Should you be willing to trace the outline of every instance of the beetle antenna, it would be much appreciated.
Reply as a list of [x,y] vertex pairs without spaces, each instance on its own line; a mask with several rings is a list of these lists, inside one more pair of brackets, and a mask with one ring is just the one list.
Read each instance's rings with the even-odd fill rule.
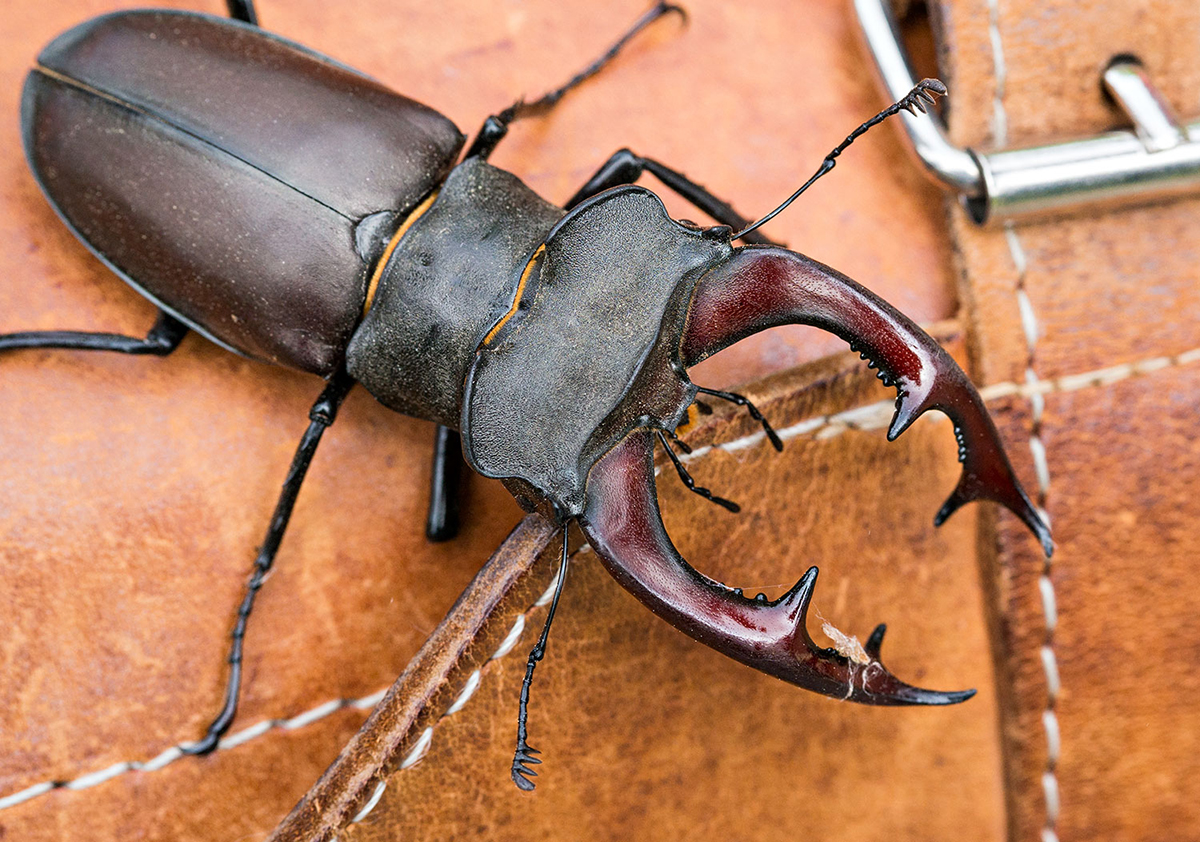
[[697,486],[695,482],[680,460],[663,431],[657,430],[657,434],[659,438],[675,467],[680,478],[689,490],[734,513],[740,512],[740,507],[737,503],[713,494],[706,488]]
[[746,408],[753,419],[761,423],[766,435],[776,450],[781,452],[783,448],[782,441],[767,419],[755,405],[743,395],[697,386],[698,392],[725,400]]
[[687,17],[686,11],[678,5],[660,0],[645,13],[602,55],[557,89],[548,92],[532,102],[527,102],[522,99],[500,113],[499,118],[506,124],[522,118],[544,114],[561,100],[564,95],[598,73],[619,54],[626,45],[644,29],[659,18],[673,12],[678,13],[686,23]]
[[936,95],[947,96],[948,92],[945,84],[935,78],[926,78],[919,82],[906,96],[884,109],[850,133],[843,142],[833,149],[825,158],[816,173],[785,201],[765,216],[732,236],[733,240],[741,238],[768,222],[785,209],[819,179],[833,169],[840,154],[859,137],[874,126],[902,110],[906,110],[913,114],[927,113],[927,105],[936,102]]
[[506,135],[510,124],[523,118],[542,115],[555,106],[567,93],[598,73],[617,56],[624,47],[645,28],[661,17],[673,12],[678,13],[685,22],[688,14],[682,7],[663,0],[659,0],[636,21],[605,53],[575,75],[563,85],[528,103],[523,97],[497,114],[489,116],[472,142],[464,158],[480,157],[486,160],[496,146]]
[[535,666],[544,658],[549,631],[559,602],[569,565],[568,544],[569,521],[562,529],[562,556],[550,608],[540,638],[530,653],[520,693],[518,719],[517,743],[511,769],[511,778],[518,788],[524,791],[533,791],[537,785],[530,779],[538,774],[528,766],[541,764],[541,760],[534,755],[541,753],[527,743],[527,719],[529,695]]

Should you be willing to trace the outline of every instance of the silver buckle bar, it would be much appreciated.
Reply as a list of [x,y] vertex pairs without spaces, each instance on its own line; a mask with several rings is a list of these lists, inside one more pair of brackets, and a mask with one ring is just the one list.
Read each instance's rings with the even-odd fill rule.
[[[1200,189],[1200,121],[1181,126],[1135,59],[1118,57],[1103,74],[1104,87],[1130,119],[1134,127],[1067,142],[988,152],[957,148],[947,139],[943,123],[935,113],[917,118],[903,112],[899,115],[918,158],[935,180],[956,191],[971,218],[979,224],[1051,213],[1069,213],[1097,203],[1112,204],[1146,202]],[[863,35],[888,94],[895,101],[917,84],[887,0],[852,0]]]

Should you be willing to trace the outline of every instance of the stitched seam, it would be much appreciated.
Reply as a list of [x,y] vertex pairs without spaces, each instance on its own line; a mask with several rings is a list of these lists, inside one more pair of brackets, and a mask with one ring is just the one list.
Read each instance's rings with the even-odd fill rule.
[[[1061,685],[1055,646],[1055,632],[1057,624],[1057,606],[1051,559],[1045,559],[1038,583],[1043,612],[1045,633],[1039,653],[1047,689],[1046,703],[1041,716],[1047,755],[1041,778],[1045,808],[1045,819],[1041,833],[1042,842],[1058,842],[1057,827],[1060,805],[1057,769],[1061,748],[1061,736],[1056,707]],[[1036,372],[1036,354],[1041,328],[1026,289],[1028,262],[1019,237],[1011,223],[1006,223],[1004,232],[1017,275],[1015,295],[1027,348],[1025,379],[1030,389],[1028,397],[1031,409],[1029,447],[1033,459],[1037,484],[1036,502],[1039,513],[1049,525],[1050,520],[1046,508],[1050,487],[1050,475],[1046,450],[1042,437],[1042,429],[1045,405],[1044,392],[1038,388],[1041,381]]]
[[[983,388],[979,391],[986,403],[1016,396],[1031,399],[1035,396],[1103,387],[1127,379],[1200,362],[1200,347],[1176,355],[1156,357],[1073,375],[1022,384],[1006,382]],[[851,431],[866,431],[887,428],[894,408],[894,400],[884,400],[867,406],[803,421],[776,431],[784,441],[808,434],[820,440]],[[148,761],[126,761],[74,779],[42,782],[0,798],[0,810],[10,808],[58,789],[83,790],[133,771],[151,772],[163,768],[183,756],[177,744]],[[220,741],[217,750],[227,750],[276,730],[296,730],[346,709],[370,710],[384,697],[387,687],[358,699],[331,700],[289,719],[267,720],[227,736]],[[714,451],[735,452],[747,449],[763,441],[766,434],[758,432],[728,442],[697,448],[692,454],[680,456],[682,462],[694,461]],[[1056,621],[1053,588],[1047,577],[1047,585],[1039,581],[1048,624],[1052,627]],[[478,687],[478,679],[473,688],[471,676],[460,695],[441,718],[458,712]],[[1058,730],[1056,721],[1046,725],[1048,744],[1052,739],[1053,756],[1058,757]],[[508,634],[519,633],[518,622],[523,628],[524,618],[522,613]],[[507,654],[507,650],[492,655],[489,661]],[[541,597],[528,611],[543,604]],[[924,419],[944,419],[941,414]]]
[[[91,788],[121,775],[137,771],[152,772],[163,768],[185,756],[182,750],[184,743],[172,746],[150,760],[121,762],[100,770],[69,780],[53,780],[36,784],[0,799],[0,810],[6,809],[58,789],[81,790]],[[345,709],[371,710],[384,697],[387,687],[361,698],[331,700],[289,719],[269,719],[228,735],[219,741],[217,751],[228,750],[275,730],[297,730]]]
[[[560,568],[539,598],[523,612],[516,616],[510,629],[494,653],[470,674],[463,688],[443,713],[422,731],[416,742],[401,761],[395,775],[415,765],[425,757],[432,743],[434,729],[449,717],[459,712],[476,692],[482,681],[482,671],[491,663],[509,654],[519,642],[525,628],[526,615],[534,609],[550,605],[557,587]],[[366,818],[379,802],[386,788],[390,775],[378,781],[374,790],[363,807],[341,830],[343,831]],[[591,551],[591,547],[585,544],[572,556],[572,560]]]
[[[1061,734],[1056,708],[1061,685],[1055,646],[1057,610],[1052,561],[1046,558],[1037,583],[1042,605],[1045,632],[1039,653],[1047,689],[1046,703],[1041,716],[1045,740],[1046,760],[1041,777],[1045,814],[1041,835],[1042,842],[1058,842],[1057,829],[1061,802],[1057,769],[1061,748]],[[1048,460],[1042,434],[1045,402],[1036,368],[1038,342],[1041,337],[1041,327],[1027,289],[1028,261],[1018,233],[1009,221],[1004,227],[1004,233],[1016,274],[1014,293],[1027,349],[1025,376],[1031,412],[1029,446],[1034,465],[1037,484],[1036,503],[1039,513],[1049,526],[1050,520],[1046,509],[1051,482]],[[1007,87],[1007,67],[1002,46],[999,17],[999,0],[988,0],[989,32],[994,64],[993,134],[997,147],[1007,145],[1008,119],[1005,103]]]
[[[510,653],[519,642],[525,627],[525,617],[532,610],[550,604],[559,579],[557,572],[542,595],[523,612],[516,616],[510,629],[496,650],[481,666],[472,672],[460,693],[433,725],[426,728],[399,765],[399,770],[407,769],[423,759],[431,744],[434,726],[461,710],[475,693],[481,682],[483,668]],[[150,772],[159,770],[185,756],[182,750],[186,743],[174,745],[148,761],[125,761],[71,780],[53,780],[36,784],[0,799],[0,810],[10,808],[58,789],[81,790],[96,786],[121,775],[137,771]],[[385,687],[362,698],[332,700],[291,718],[266,720],[226,736],[219,741],[217,751],[231,749],[276,730],[298,730],[345,709],[371,710],[382,700],[389,688]],[[379,782],[374,792],[350,823],[358,822],[367,816],[381,798],[386,785],[386,780]],[[591,551],[590,545],[583,545],[571,558]]]

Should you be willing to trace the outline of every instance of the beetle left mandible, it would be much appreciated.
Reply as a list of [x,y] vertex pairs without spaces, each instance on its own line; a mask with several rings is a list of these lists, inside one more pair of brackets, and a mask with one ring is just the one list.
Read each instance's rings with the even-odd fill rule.
[[[46,47],[26,84],[21,116],[26,150],[36,177],[58,214],[101,260],[160,307],[161,317],[145,338],[49,331],[0,336],[0,350],[50,347],[167,356],[192,329],[237,352],[320,375],[329,382],[315,404],[258,557],[234,630],[225,705],[192,753],[212,751],[236,713],[246,624],[320,438],[356,381],[389,408],[443,425],[439,454],[455,452],[447,430],[461,431],[463,455],[477,472],[502,479],[521,504],[563,526],[563,560],[549,618],[530,659],[521,696],[513,782],[531,790],[526,718],[529,689],[566,576],[566,527],[576,521],[616,580],[658,614],[693,637],[750,666],[816,692],[870,704],[948,704],[971,695],[918,689],[896,679],[880,662],[881,628],[855,660],[815,645],[804,629],[816,568],[778,600],[751,599],[693,570],[672,546],[659,517],[652,468],[654,442],[662,442],[689,488],[734,511],[737,506],[696,485],[673,452],[670,439],[699,392],[739,402],[771,429],[744,397],[697,387],[687,376],[688,367],[751,334],[784,323],[814,324],[840,336],[871,360],[899,393],[890,439],[928,409],[941,409],[955,421],[964,474],[936,521],[972,499],[990,498],[1013,510],[1051,551],[1049,532],[1013,475],[995,429],[968,377],[930,337],[885,302],[831,268],[763,240],[755,231],[832,168],[841,152],[872,126],[901,109],[919,110],[945,87],[931,79],[854,131],[790,199],[753,225],[699,185],[657,161],[619,150],[562,209],[542,200],[512,175],[486,162],[514,120],[541,112],[602,66],[635,32],[676,7],[657,3],[607,54],[558,91],[490,117],[459,162],[465,138],[447,118],[338,64],[256,28],[250,3],[230,3],[240,22],[172,12],[122,12],[83,23]],[[657,195],[631,184],[646,170],[722,224],[707,228],[671,220]],[[257,116],[268,107],[278,117],[266,125]]]

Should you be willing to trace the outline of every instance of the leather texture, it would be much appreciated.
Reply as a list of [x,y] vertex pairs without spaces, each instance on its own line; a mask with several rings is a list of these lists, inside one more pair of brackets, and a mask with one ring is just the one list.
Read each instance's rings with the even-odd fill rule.
[[[463,535],[450,545],[427,545],[422,535],[432,428],[388,411],[356,389],[320,447],[247,638],[247,683],[228,749],[159,766],[173,745],[200,737],[224,690],[227,637],[253,558],[320,380],[238,358],[193,335],[165,361],[75,352],[19,352],[0,358],[0,400],[5,408],[0,448],[0,666],[0,800],[1,838],[28,840],[221,840],[262,838],[292,808],[360,727],[376,695],[399,675],[522,513],[499,484],[470,478]],[[822,832],[878,837],[880,810],[893,835],[937,839],[960,827],[996,839],[1001,795],[989,672],[971,578],[969,509],[933,538],[928,521],[953,480],[953,439],[944,430],[905,468],[912,431],[888,449],[877,431],[860,438],[878,460],[836,436],[825,456],[762,463],[776,478],[774,496],[741,488],[761,467],[718,453],[698,474],[739,494],[744,502],[787,498],[791,519],[731,518],[668,483],[671,534],[708,572],[749,587],[792,581],[809,559],[826,560],[816,605],[843,630],[863,636],[878,619],[894,623],[885,654],[896,671],[934,686],[980,686],[972,705],[946,712],[853,709],[785,688],[682,638],[581,562],[535,692],[533,738],[550,760],[540,798],[563,793],[547,817],[587,815],[593,832],[616,834],[635,815],[674,815],[668,830],[704,827],[786,835],[793,821],[771,799],[819,810]],[[492,158],[552,201],[564,201],[614,151],[625,146],[689,173],[748,215],[765,212],[810,174],[831,146],[882,105],[840,0],[748,6],[689,0],[690,23],[665,19],[546,119],[518,123]],[[446,114],[468,133],[523,92],[533,96],[571,74],[646,8],[642,0],[596,5],[259,2],[264,26],[350,64]],[[20,151],[17,110],[21,81],[37,53],[56,35],[92,15],[135,3],[76,0],[59,4],[9,3],[0,58],[0,294],[0,330],[75,329],[145,334],[153,309],[89,255],[61,224],[39,193]],[[937,192],[909,165],[899,140],[884,128],[855,146],[832,175],[767,231],[868,285],[922,323],[949,316],[954,308],[953,278]],[[482,684],[457,741],[439,736],[402,806],[431,832],[491,788],[489,828],[528,806],[506,780],[521,655],[513,654]],[[728,387],[844,347],[835,337],[798,327],[744,343],[693,370],[698,383]],[[887,485],[913,520],[914,548],[871,524],[884,515],[874,486],[904,475],[914,485]],[[489,751],[489,766],[457,766],[453,788],[432,761],[453,745]],[[638,790],[621,784],[626,755],[649,742]],[[931,607],[912,580],[965,589]],[[608,747],[586,732],[619,717],[628,727]],[[725,718],[704,737],[670,723]],[[910,502],[908,494],[940,470],[945,482]],[[695,210],[666,195],[673,216],[695,217]],[[728,788],[728,808],[712,814],[717,787]],[[219,13],[220,3],[163,3]],[[721,436],[753,430],[740,416]]]
[[[999,671],[1010,839],[1158,839],[1194,836],[1200,816],[1196,795],[1200,632],[1197,575],[1200,459],[1196,422],[1200,401],[1200,303],[1195,268],[1200,257],[1200,202],[1192,200],[980,230],[955,211],[952,224],[976,378],[986,393],[1010,395],[991,404],[999,428],[1013,444],[1009,452],[1050,516],[1058,549],[1049,566],[1013,519],[1002,515],[980,546]],[[1200,112],[1200,6],[1168,2],[1003,2],[952,0],[940,4],[943,62],[954,97],[950,128],[956,141],[985,148],[1018,146],[1088,135],[1126,122],[1100,92],[1099,75],[1112,57],[1124,53],[1140,57],[1167,102],[1187,121]]]

